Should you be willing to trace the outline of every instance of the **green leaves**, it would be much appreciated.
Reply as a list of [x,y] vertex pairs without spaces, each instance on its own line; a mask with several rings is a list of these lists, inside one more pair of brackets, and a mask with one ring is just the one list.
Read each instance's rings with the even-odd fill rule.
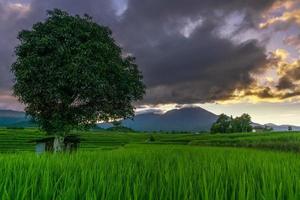
[[52,11],[48,11],[48,19],[44,22],[40,22],[33,25],[32,30],[23,30],[19,34],[20,45],[16,47],[16,52],[17,59],[11,68],[15,76],[14,93],[26,107],[26,112],[30,115],[40,124],[41,128],[50,134],[59,132],[63,133],[75,128],[88,127],[101,120],[117,119],[130,117],[134,114],[133,109],[132,102],[141,99],[144,93],[145,87],[142,81],[142,76],[133,58],[129,57],[122,58],[121,48],[115,42],[110,29],[94,23],[90,17],[70,16],[67,12],[56,9]]
[[221,114],[217,120],[212,126],[211,129],[211,133],[228,133],[247,132],[252,132],[251,119],[250,115],[246,114],[243,114],[239,117],[233,118],[232,116],[230,117],[224,114]]

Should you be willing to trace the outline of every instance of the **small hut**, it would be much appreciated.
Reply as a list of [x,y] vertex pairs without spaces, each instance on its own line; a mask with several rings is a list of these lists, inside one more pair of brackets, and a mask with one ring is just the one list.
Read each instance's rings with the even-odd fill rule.
[[[54,150],[54,145],[55,137],[45,137],[47,138],[43,138],[31,141],[36,143],[36,149],[35,147],[36,153],[50,152],[53,152]],[[77,136],[74,135],[64,136],[63,141],[64,145],[63,146],[63,151],[66,151],[71,152],[77,150],[79,146],[80,140],[81,139]]]

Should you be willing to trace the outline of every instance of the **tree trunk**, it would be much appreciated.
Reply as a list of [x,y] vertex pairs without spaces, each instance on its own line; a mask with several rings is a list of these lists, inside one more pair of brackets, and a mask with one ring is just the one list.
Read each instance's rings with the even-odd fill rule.
[[64,137],[60,136],[55,136],[55,138],[53,144],[53,151],[54,153],[58,152],[62,152],[64,149]]

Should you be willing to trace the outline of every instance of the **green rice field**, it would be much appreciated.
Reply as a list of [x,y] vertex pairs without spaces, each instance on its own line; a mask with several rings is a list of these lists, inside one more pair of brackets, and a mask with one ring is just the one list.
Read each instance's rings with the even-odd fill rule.
[[[52,154],[48,153],[40,155],[35,154],[33,139],[44,137],[43,133],[35,129],[0,129],[0,199],[6,200],[31,199],[121,199],[134,199],[138,200],[145,199],[240,199],[300,199],[300,133],[294,132],[272,133],[246,133],[221,135],[197,134],[128,133],[106,132],[76,132],[82,139],[80,150],[74,153],[62,153]],[[149,142],[149,135],[154,137],[155,141]]]
[[[89,131],[83,132],[74,132],[71,134],[77,134],[81,139],[80,150],[86,150],[113,149],[125,146],[129,144],[146,144],[177,145],[200,146],[211,146],[234,147],[246,147],[260,149],[267,149],[279,151],[285,151],[300,152],[300,132],[278,132],[256,133],[246,133],[224,134],[193,134],[179,133],[175,134],[169,133],[128,133],[105,131]],[[12,129],[0,128],[0,152],[3,153],[28,152],[33,152],[35,149],[35,143],[31,141],[36,139],[45,137],[44,133],[35,128],[19,129]],[[156,140],[150,143],[148,141],[151,135]]]

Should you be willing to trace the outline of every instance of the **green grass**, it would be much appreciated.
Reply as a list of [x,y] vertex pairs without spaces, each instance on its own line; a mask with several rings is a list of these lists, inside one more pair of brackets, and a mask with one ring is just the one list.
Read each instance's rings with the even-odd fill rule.
[[153,199],[205,199],[209,200],[214,199],[300,199],[300,162],[299,155],[291,153],[267,152],[249,149],[206,147],[195,147],[179,145],[130,145],[110,151],[97,150],[93,151],[83,151],[72,154],[59,154],[38,156],[32,153],[10,154],[0,154],[0,199],[41,199]]
[[[243,147],[250,147],[254,148],[287,151],[300,152],[300,132],[283,132],[261,133],[247,133],[225,134],[185,134],[147,133],[127,133],[103,131],[88,131],[84,132],[74,132],[82,138],[80,146],[81,149],[88,150],[113,148],[117,148],[129,144],[145,144],[152,134],[156,140],[152,143],[165,145],[170,144],[205,146]],[[22,152],[27,151],[32,152],[35,148],[35,144],[29,141],[46,136],[43,133],[34,128],[32,129],[17,130],[11,129],[0,129],[0,152]]]
[[[283,199],[300,199],[300,133],[294,132],[271,133],[207,134],[165,134],[105,132],[74,132],[82,138],[79,151],[71,154],[67,153],[35,155],[34,150],[34,143],[29,141],[46,136],[36,129],[0,129],[0,199],[6,200],[33,199],[77,199],[81,200],[86,199],[174,199],[182,200],[187,199],[262,199],[266,200]],[[155,141],[150,143],[148,141],[150,134],[154,136]]]

